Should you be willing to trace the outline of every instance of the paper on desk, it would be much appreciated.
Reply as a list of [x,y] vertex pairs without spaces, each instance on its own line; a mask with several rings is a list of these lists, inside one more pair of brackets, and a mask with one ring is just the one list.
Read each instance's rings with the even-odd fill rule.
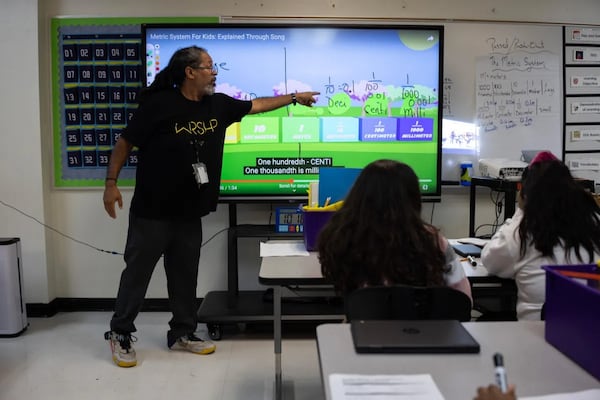
[[260,243],[260,257],[283,256],[308,256],[309,252],[307,251],[303,241],[295,241],[273,240],[275,241],[263,242]]
[[414,400],[444,400],[444,399],[433,379],[431,375],[427,374],[413,375],[374,375],[340,374],[330,374],[329,379],[332,400],[358,400],[391,398],[398,399],[404,398]]
[[519,397],[520,400],[595,400],[600,399],[600,389],[591,389],[577,392],[565,393],[561,393],[538,396],[523,397]]

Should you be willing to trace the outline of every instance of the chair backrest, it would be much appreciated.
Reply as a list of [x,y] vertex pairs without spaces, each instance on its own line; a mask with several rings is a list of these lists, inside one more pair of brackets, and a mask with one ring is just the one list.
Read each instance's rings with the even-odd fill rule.
[[386,286],[366,287],[355,290],[345,297],[345,314],[348,321],[359,319],[370,320],[402,319],[406,320],[435,319],[451,319],[468,322],[471,318],[471,301],[467,295],[457,290],[447,287],[418,287],[402,285]]

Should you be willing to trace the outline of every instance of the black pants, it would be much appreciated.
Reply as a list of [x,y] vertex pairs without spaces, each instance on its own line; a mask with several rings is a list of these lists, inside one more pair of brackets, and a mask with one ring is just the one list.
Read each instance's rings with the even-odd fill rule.
[[122,273],[114,313],[110,323],[111,330],[121,333],[136,332],[134,321],[142,307],[145,295],[154,269],[160,257],[164,255],[164,266],[166,274],[169,302],[172,318],[169,322],[170,329],[167,335],[169,345],[178,338],[197,329],[196,306],[196,292],[202,236],[202,226],[200,218],[192,221],[172,220],[151,220],[130,215],[127,241],[124,256],[126,267]]

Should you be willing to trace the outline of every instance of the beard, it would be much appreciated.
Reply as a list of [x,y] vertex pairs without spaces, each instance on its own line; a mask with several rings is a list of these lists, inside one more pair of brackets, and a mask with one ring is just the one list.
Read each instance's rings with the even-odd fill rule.
[[205,95],[210,96],[214,94],[215,92],[215,85],[211,83],[211,84],[205,86],[205,91],[204,89]]

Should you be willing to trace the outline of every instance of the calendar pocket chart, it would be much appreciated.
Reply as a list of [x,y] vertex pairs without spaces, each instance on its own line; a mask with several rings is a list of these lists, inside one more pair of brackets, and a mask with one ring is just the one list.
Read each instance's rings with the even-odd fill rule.
[[[57,78],[60,95],[56,125],[59,125],[58,146],[55,163],[56,170],[55,181],[56,186],[94,186],[95,182],[102,183],[113,146],[137,106],[137,98],[141,85],[140,29],[138,25],[124,26],[70,26],[62,27],[58,32],[58,48],[60,56],[57,64],[58,70]],[[135,148],[123,168],[121,175],[122,180],[133,180],[137,158]]]
[[[54,186],[58,188],[72,188],[103,187],[105,174],[113,147],[137,107],[137,97],[142,86],[144,70],[142,63],[145,58],[141,48],[141,23],[158,22],[189,21],[190,18],[137,18],[56,18],[52,20],[52,36],[54,163]],[[134,148],[120,173],[119,186],[133,186],[138,157],[136,148]],[[191,21],[218,22],[218,17],[195,17]]]

